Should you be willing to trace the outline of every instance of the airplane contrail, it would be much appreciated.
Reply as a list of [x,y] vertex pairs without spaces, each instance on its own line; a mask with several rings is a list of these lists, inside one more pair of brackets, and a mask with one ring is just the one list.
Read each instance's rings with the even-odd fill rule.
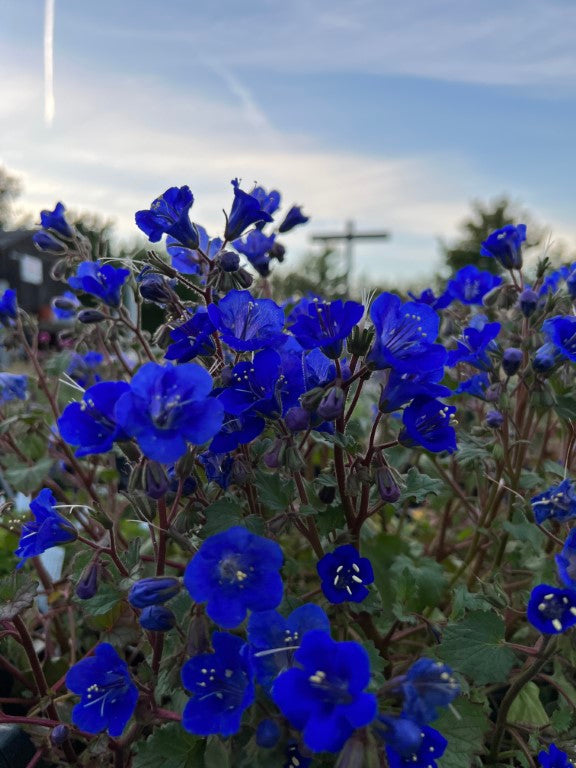
[[54,87],[53,44],[54,26],[54,14],[55,0],[45,0],[44,50],[44,89],[45,93],[44,104],[44,111],[45,121],[47,125],[51,125],[54,118],[55,110]]

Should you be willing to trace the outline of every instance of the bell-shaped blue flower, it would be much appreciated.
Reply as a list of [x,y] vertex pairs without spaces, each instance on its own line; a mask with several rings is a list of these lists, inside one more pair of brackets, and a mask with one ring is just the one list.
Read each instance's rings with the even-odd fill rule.
[[410,719],[423,726],[439,717],[439,709],[447,706],[459,695],[460,688],[449,667],[441,662],[436,662],[428,658],[421,658],[412,665],[407,672],[401,684],[401,688],[404,698],[402,716]]
[[199,236],[196,228],[189,219],[189,212],[194,200],[191,190],[188,186],[170,188],[152,202],[150,209],[138,211],[135,216],[136,224],[148,237],[151,242],[159,242],[164,234],[169,235],[186,247],[196,249],[199,244]]
[[88,388],[101,381],[101,377],[98,372],[104,360],[103,355],[95,351],[90,351],[82,355],[75,353],[71,357],[67,367],[66,372],[81,388]]
[[483,371],[483,372],[474,375],[470,378],[460,382],[454,392],[455,395],[462,394],[467,394],[485,401],[486,398],[486,393],[490,386],[490,380],[487,373]]
[[445,451],[452,453],[457,449],[456,436],[453,424],[453,418],[456,411],[455,407],[447,405],[436,399],[424,397],[416,397],[403,413],[403,428],[398,438],[400,443],[408,447],[419,445],[434,453]]
[[270,259],[268,254],[275,242],[275,235],[268,236],[257,229],[250,232],[244,240],[240,239],[234,240],[233,245],[237,251],[246,257],[251,265],[254,267],[261,276],[267,277],[270,271]]
[[569,315],[564,316],[558,316],[548,319],[543,323],[542,330],[559,353],[563,355],[573,362],[576,362],[576,317]]
[[540,584],[532,590],[527,607],[527,617],[529,622],[543,634],[560,634],[576,624],[576,590],[558,588],[545,584]]
[[24,375],[0,372],[0,403],[3,403],[14,400],[25,400],[27,396],[28,377]]
[[539,302],[539,296],[535,291],[528,287],[527,287],[518,295],[518,306],[525,317],[530,317],[537,309]]
[[303,349],[320,348],[329,358],[336,359],[341,355],[344,341],[361,319],[364,313],[364,308],[361,304],[351,301],[344,302],[340,300],[326,302],[315,297],[302,299],[294,308],[289,317],[289,329]]
[[262,416],[273,417],[278,417],[282,411],[280,398],[282,383],[280,379],[281,371],[281,359],[277,352],[271,349],[265,349],[256,354],[252,362],[242,362],[233,367],[229,385],[221,390],[218,399],[223,405],[226,412],[232,415],[238,415],[249,411]]
[[285,233],[300,225],[308,222],[309,218],[302,213],[301,206],[294,205],[289,210],[278,228],[278,233]]
[[452,392],[449,388],[439,384],[444,375],[444,367],[433,370],[420,372],[400,373],[392,369],[382,390],[379,402],[379,410],[384,413],[393,413],[417,397],[437,398],[450,396]]
[[190,318],[180,325],[175,327],[169,334],[174,343],[170,344],[165,354],[165,358],[169,360],[175,360],[180,364],[189,362],[198,356],[208,356],[215,353],[215,345],[212,338],[215,328],[207,312],[205,307],[198,307]]
[[431,727],[427,726],[422,726],[420,730],[422,735],[421,741],[418,749],[411,753],[400,754],[393,746],[387,746],[387,755],[389,768],[437,768],[437,764],[436,760],[442,757],[446,749],[448,742],[438,731]]
[[446,291],[438,296],[434,292],[431,288],[426,288],[419,295],[415,295],[412,291],[408,291],[407,294],[414,302],[425,304],[436,310],[440,310],[445,308],[451,304],[453,300],[453,296]]
[[244,445],[250,443],[264,431],[266,423],[263,417],[249,410],[236,416],[230,414],[226,414],[221,429],[214,437],[209,447],[210,452],[218,454],[226,454],[232,452],[240,445]]
[[540,375],[545,376],[553,371],[555,367],[564,361],[563,355],[554,343],[550,342],[546,342],[536,350],[532,359],[531,364],[534,371]]
[[536,522],[541,525],[544,521],[548,519],[560,522],[565,522],[576,517],[576,489],[573,483],[570,479],[565,479],[560,484],[551,487],[542,493],[531,498],[531,502],[534,515]]
[[227,217],[224,237],[227,242],[233,241],[240,237],[251,225],[261,222],[272,222],[272,216],[260,206],[267,203],[258,199],[258,197],[243,191],[240,187],[238,179],[234,179],[231,183],[234,189],[234,199],[230,213]]
[[225,737],[233,735],[239,731],[243,712],[251,705],[254,699],[254,688],[249,660],[242,652],[244,645],[242,639],[229,633],[215,632],[212,637],[214,653],[197,655],[184,664],[181,675],[184,687],[194,695],[185,706],[182,718],[182,726],[189,732],[203,736],[218,734]]
[[269,347],[276,347],[285,342],[287,338],[283,333],[284,323],[284,311],[271,299],[254,299],[249,291],[232,290],[216,305],[212,304],[208,305],[208,313],[212,322],[221,334],[224,342],[237,351],[252,351]]
[[77,538],[77,533],[73,525],[55,510],[56,500],[49,489],[44,488],[30,504],[30,509],[35,519],[23,524],[18,547],[14,554],[22,559],[17,568],[22,567],[26,559],[38,555],[55,546],[73,541]]
[[69,445],[78,446],[76,456],[81,457],[87,455],[103,453],[109,451],[116,440],[128,439],[116,420],[115,409],[118,401],[129,389],[129,385],[124,382],[99,382],[86,391],[81,402],[73,402],[66,407],[58,421],[58,428],[61,436]]
[[198,237],[198,244],[193,248],[186,247],[175,238],[169,235],[166,237],[166,249],[171,258],[171,264],[174,269],[183,274],[197,274],[202,271],[202,263],[205,257],[212,261],[223,246],[223,241],[219,238],[210,238],[207,232],[202,226],[194,224]]
[[134,607],[142,609],[150,606],[162,604],[168,601],[177,595],[180,589],[180,581],[174,577],[149,577],[137,581],[131,588],[128,597],[128,602]]
[[298,665],[282,673],[275,681],[272,693],[274,701],[295,728],[302,731],[305,745],[314,752],[338,752],[356,729],[369,724],[377,714],[376,696],[363,692],[370,680],[370,666],[367,652],[356,642],[334,642],[327,633],[313,629],[304,636],[301,646],[295,653],[295,660]]
[[224,490],[226,490],[230,484],[234,460],[228,453],[216,454],[211,451],[207,451],[199,455],[198,460],[203,465],[208,481],[214,482]]
[[275,608],[282,600],[283,587],[280,572],[283,561],[282,550],[276,542],[254,534],[242,527],[236,526],[206,539],[187,567],[183,581],[195,602],[207,603],[206,612],[213,621],[227,629],[236,627],[244,620],[247,610],[260,611]]
[[473,265],[467,265],[458,271],[448,283],[446,291],[455,299],[466,305],[481,305],[486,294],[502,283],[502,278],[487,271],[482,271]]
[[558,574],[560,579],[565,586],[576,591],[576,527],[569,532],[566,539],[561,553],[555,556]]
[[76,295],[69,291],[65,291],[61,296],[54,297],[51,301],[51,307],[54,314],[57,319],[62,320],[70,319],[74,317],[77,311],[82,306]]
[[83,262],[78,265],[76,275],[68,279],[68,283],[73,290],[81,291],[93,295],[109,306],[116,308],[120,305],[122,287],[130,273],[128,269],[115,268],[108,264],[103,264],[99,261],[93,262]]
[[40,251],[48,254],[62,256],[68,251],[68,246],[48,231],[40,230],[33,235],[32,239],[36,248]]
[[149,362],[142,366],[134,376],[127,391],[118,402],[116,416],[120,425],[128,434],[136,439],[142,451],[147,457],[163,463],[172,463],[185,453],[187,443],[201,444],[212,438],[221,427],[223,418],[222,404],[210,396],[212,389],[212,378],[205,369],[193,362],[178,366]]
[[446,359],[446,352],[443,346],[435,343],[439,329],[439,317],[429,305],[413,302],[407,302],[403,304],[399,297],[390,293],[383,293],[372,303],[370,314],[375,330],[374,344],[366,359],[373,368],[380,369],[392,368],[401,373],[421,372],[437,369],[443,365]]
[[424,736],[422,727],[409,718],[380,715],[375,724],[375,729],[378,734],[385,742],[388,747],[392,749],[400,758],[410,757],[414,754],[418,753]]
[[452,367],[459,363],[463,362],[482,370],[490,370],[493,365],[488,353],[497,349],[497,344],[495,340],[501,329],[500,322],[489,323],[484,315],[475,315],[470,321],[470,325],[463,330],[461,338],[457,342],[457,348],[448,352],[447,366]]
[[559,749],[553,744],[551,744],[547,752],[543,750],[538,753],[538,760],[541,768],[572,768],[574,764],[565,752]]
[[526,225],[522,224],[517,226],[507,225],[491,233],[487,239],[481,243],[480,255],[487,257],[494,258],[500,263],[502,267],[509,270],[514,269],[518,270],[522,268],[522,244],[526,239]]
[[66,238],[72,238],[74,234],[73,230],[66,220],[65,215],[66,209],[62,202],[58,202],[53,211],[46,210],[42,210],[40,214],[41,224],[44,229],[51,230]]
[[320,559],[317,564],[317,571],[321,580],[322,591],[327,599],[333,604],[337,604],[347,601],[359,603],[365,599],[369,593],[367,586],[374,582],[374,572],[369,559],[361,557],[357,549],[351,545],[342,545]]
[[80,661],[69,670],[66,676],[66,686],[72,692],[81,696],[81,700],[72,710],[72,721],[80,729],[89,733],[97,733],[106,729],[111,737],[119,737],[133,713],[138,699],[138,689],[132,681],[127,664],[110,644],[102,643],[96,647],[94,655]]
[[7,289],[0,298],[0,323],[6,327],[10,327],[13,323],[12,321],[16,319],[18,311],[16,293],[12,289]]
[[300,645],[306,633],[313,630],[320,630],[330,634],[330,621],[321,607],[311,603],[307,603],[294,610],[288,617],[284,617],[276,611],[268,610],[251,614],[248,623],[248,638],[253,666],[259,683],[269,692],[275,679],[279,674],[292,666],[295,651]]

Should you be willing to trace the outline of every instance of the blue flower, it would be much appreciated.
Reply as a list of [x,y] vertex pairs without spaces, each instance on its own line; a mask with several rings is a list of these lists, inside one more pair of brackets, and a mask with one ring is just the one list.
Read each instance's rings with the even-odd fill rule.
[[271,349],[266,349],[257,353],[251,362],[239,362],[232,370],[230,384],[221,391],[217,398],[223,405],[226,412],[232,415],[238,415],[247,412],[269,417],[278,417],[282,410],[280,396],[282,383],[280,379],[281,371],[281,359],[277,352]]
[[424,736],[422,727],[409,718],[380,715],[375,724],[375,728],[379,736],[381,736],[386,743],[399,757],[406,758],[418,753]]
[[453,296],[446,291],[437,297],[431,288],[427,288],[421,292],[419,296],[410,291],[406,293],[414,302],[425,304],[436,310],[440,310],[445,308],[451,304],[453,300]]
[[377,714],[376,696],[363,692],[370,680],[370,666],[367,652],[356,642],[334,642],[327,633],[314,629],[304,636],[301,646],[295,653],[295,660],[298,664],[280,675],[275,681],[272,693],[274,701],[295,728],[303,731],[304,742],[308,748],[316,752],[325,751],[338,752],[354,730],[369,724]]
[[179,364],[189,362],[198,356],[212,355],[215,351],[215,345],[212,338],[215,328],[207,312],[205,307],[199,306],[194,312],[191,318],[173,329],[170,333],[170,338],[175,342],[169,345],[164,357],[169,360],[176,360]]
[[576,490],[571,480],[565,479],[559,485],[551,487],[542,493],[531,498],[531,502],[534,515],[536,522],[540,525],[548,519],[560,522],[565,522],[576,517]]
[[189,212],[194,200],[191,190],[188,186],[170,188],[152,202],[150,209],[138,211],[135,216],[136,224],[148,237],[151,242],[159,242],[164,234],[169,235],[186,247],[193,249],[199,248],[199,236],[196,228],[189,219]]
[[275,235],[267,236],[257,229],[249,233],[245,240],[237,239],[232,243],[238,252],[244,255],[261,276],[267,277],[270,271],[269,265],[270,261],[268,254],[275,241]]
[[97,370],[103,363],[103,355],[95,351],[89,351],[83,355],[77,354],[73,354],[67,367],[66,372],[77,384],[83,388],[90,387],[102,380]]
[[151,606],[165,603],[177,595],[180,589],[180,583],[178,579],[174,577],[150,577],[141,579],[134,584],[131,589],[128,596],[128,601],[132,606],[140,609]]
[[437,768],[436,760],[440,758],[444,753],[448,743],[446,739],[434,728],[427,726],[422,726],[421,731],[422,738],[419,747],[413,753],[401,754],[391,746],[387,746],[386,750],[388,759],[389,768],[433,768]]
[[99,382],[86,391],[81,402],[70,403],[65,409],[58,421],[58,428],[61,436],[67,443],[79,447],[76,452],[76,456],[80,457],[88,455],[108,452],[116,440],[128,439],[124,432],[119,426],[115,417],[115,409],[119,398],[129,390],[129,385],[124,382]]
[[527,286],[518,296],[518,305],[522,313],[526,317],[530,317],[537,309],[539,302],[539,297],[537,293]]
[[171,258],[171,264],[174,269],[183,274],[196,274],[201,272],[201,266],[204,256],[212,261],[216,255],[222,248],[223,242],[220,238],[210,238],[207,232],[202,226],[194,224],[198,237],[198,245],[194,248],[185,247],[175,238],[169,235],[166,239],[166,249]]
[[385,413],[392,413],[410,402],[416,397],[440,398],[449,396],[453,393],[449,388],[439,384],[444,375],[444,367],[435,370],[407,373],[399,373],[392,368],[382,391],[379,402],[379,410]]
[[224,491],[228,488],[231,478],[234,460],[228,453],[216,454],[211,451],[207,451],[199,455],[198,459],[203,466],[208,480],[217,483]]
[[254,701],[254,688],[249,662],[242,652],[244,644],[242,639],[227,633],[215,632],[212,637],[214,653],[198,655],[187,661],[182,670],[182,681],[185,688],[194,694],[186,705],[182,717],[182,725],[187,731],[199,735],[219,734],[225,737],[239,732],[243,712]]
[[153,605],[143,609],[139,617],[139,622],[141,627],[149,631],[158,632],[166,632],[171,630],[176,624],[176,618],[174,612],[169,608],[163,605]]
[[224,420],[221,430],[214,437],[209,448],[210,452],[217,454],[226,454],[235,450],[238,446],[250,443],[264,431],[266,424],[265,420],[260,416],[250,411],[248,411],[237,416],[226,414]]
[[75,290],[81,291],[95,296],[111,307],[119,307],[121,299],[121,290],[130,272],[126,269],[117,269],[108,264],[103,264],[99,261],[93,262],[83,262],[78,265],[76,275],[68,279],[68,284]]
[[12,321],[16,319],[18,310],[15,290],[7,289],[0,298],[0,323],[6,327],[10,327],[12,325]]
[[252,662],[258,681],[267,691],[271,690],[274,681],[279,674],[292,666],[295,648],[299,647],[307,631],[320,630],[330,634],[330,622],[324,611],[317,605],[307,603],[296,609],[286,618],[274,610],[252,613],[248,622],[248,641],[250,646]]
[[365,308],[357,302],[336,300],[328,303],[315,298],[311,299],[306,299],[301,300],[292,311],[288,319],[290,324],[289,329],[301,346],[305,349],[321,348],[328,357],[335,359],[340,356],[343,346],[343,340],[347,338],[353,328],[362,318]]
[[545,750],[539,751],[538,758],[541,768],[573,768],[573,763],[566,753],[559,749],[553,744],[551,744],[547,753]]
[[560,634],[576,624],[576,590],[558,588],[545,584],[540,584],[532,590],[527,607],[527,617],[529,622],[543,634]]
[[474,397],[484,400],[486,399],[486,392],[490,385],[490,381],[487,372],[481,372],[459,383],[458,387],[454,390],[454,394],[468,394]]
[[576,527],[569,532],[566,539],[561,553],[555,556],[558,573],[560,579],[566,587],[576,590]]
[[187,442],[199,445],[213,437],[222,425],[223,409],[220,403],[210,396],[212,389],[212,378],[205,369],[193,362],[178,366],[149,362],[141,367],[131,381],[129,389],[118,402],[116,413],[119,424],[128,434],[136,439],[142,451],[147,457],[163,463],[172,463],[185,453]]
[[263,720],[258,724],[256,732],[256,743],[260,748],[270,749],[274,748],[278,742],[280,737],[280,726],[273,720],[268,718]]
[[548,319],[543,323],[542,330],[556,349],[559,352],[573,362],[576,362],[576,317],[572,316],[557,316]]
[[[262,210],[271,215],[277,211],[280,205],[281,199],[280,193],[276,190],[272,190],[268,193],[263,187],[256,186],[251,190],[250,195],[254,197],[258,200],[261,210]],[[264,222],[260,225],[263,226]]]
[[376,369],[394,368],[400,373],[420,372],[438,369],[444,364],[446,357],[444,346],[434,343],[439,331],[439,317],[433,309],[427,305],[415,302],[402,303],[399,297],[390,293],[383,293],[372,304],[370,314],[375,330],[375,342],[366,359]]
[[448,352],[447,366],[452,367],[459,363],[463,362],[482,370],[491,370],[492,362],[487,353],[498,349],[495,340],[501,329],[500,323],[495,322],[489,323],[484,315],[475,315],[470,321],[470,325],[463,330],[462,336],[457,343],[457,349]]
[[278,228],[278,233],[285,233],[300,225],[308,222],[310,218],[303,214],[300,206],[292,206],[287,213],[284,219]]
[[187,567],[183,580],[194,601],[207,603],[206,612],[213,621],[226,629],[236,627],[244,620],[247,610],[260,611],[275,608],[282,599],[283,586],[280,571],[283,561],[282,551],[277,543],[249,532],[246,528],[236,526],[206,539]]
[[403,423],[404,427],[399,436],[399,442],[408,447],[419,445],[432,452],[441,452],[445,450],[451,453],[457,449],[455,432],[453,426],[453,417],[456,411],[455,407],[446,405],[440,401],[432,398],[418,396],[403,412]]
[[327,599],[334,604],[338,604],[347,601],[360,603],[370,593],[366,586],[374,582],[373,569],[369,559],[361,557],[357,549],[351,545],[343,545],[338,547],[332,552],[323,556],[317,564],[317,571],[321,580],[322,591]]
[[25,400],[27,396],[28,377],[24,375],[20,375],[0,372],[0,404],[17,399],[21,400]]
[[473,265],[467,265],[458,271],[448,283],[446,291],[455,299],[467,305],[482,304],[484,296],[494,288],[502,283],[502,278],[487,271],[482,271]]
[[523,351],[518,348],[510,347],[504,350],[502,361],[502,367],[507,376],[512,376],[517,373],[523,360]]
[[56,500],[49,489],[44,488],[30,504],[30,510],[36,520],[27,522],[23,525],[18,547],[15,551],[15,555],[23,559],[16,567],[21,568],[26,559],[38,555],[55,546],[73,541],[77,538],[77,533],[73,525],[55,510]]
[[68,251],[68,247],[61,241],[49,232],[42,230],[40,230],[33,235],[32,239],[36,247],[39,251],[53,255],[63,255]]
[[284,322],[284,314],[281,308],[273,301],[269,299],[254,299],[249,291],[232,290],[216,305],[212,304],[208,305],[208,314],[215,327],[220,331],[223,341],[235,350],[242,351],[256,350],[268,347],[276,347],[283,343],[288,338],[283,334]]
[[487,239],[481,243],[480,255],[487,257],[494,258],[506,269],[521,269],[522,265],[522,244],[526,239],[526,225],[521,224],[517,226],[507,225],[491,233]]
[[544,375],[551,373],[556,366],[563,361],[563,355],[552,342],[547,342],[537,349],[531,361],[532,368],[537,373]]
[[238,179],[234,179],[231,183],[234,188],[234,199],[230,213],[227,217],[224,237],[227,242],[233,241],[240,237],[248,227],[259,222],[272,222],[272,216],[265,210],[261,206],[261,202],[257,197],[247,193],[240,188]]
[[76,295],[69,291],[66,291],[63,295],[55,297],[51,300],[52,310],[56,318],[60,320],[70,319],[74,317],[77,310],[82,306]]
[[428,658],[421,658],[412,665],[407,672],[401,684],[401,688],[404,698],[402,716],[411,719],[420,725],[424,725],[440,716],[437,709],[448,706],[459,694],[459,686],[449,667],[440,662],[436,662]]
[[54,211],[42,210],[40,214],[41,224],[44,229],[51,230],[66,238],[72,238],[74,234],[72,227],[68,223],[65,218],[65,207],[62,202],[58,202],[55,207]]
[[126,663],[109,643],[102,643],[95,648],[94,656],[83,659],[71,668],[66,675],[66,685],[69,690],[81,696],[81,700],[72,710],[72,720],[77,727],[89,733],[97,733],[107,729],[110,736],[119,738],[133,713],[138,699],[138,689],[133,683]]

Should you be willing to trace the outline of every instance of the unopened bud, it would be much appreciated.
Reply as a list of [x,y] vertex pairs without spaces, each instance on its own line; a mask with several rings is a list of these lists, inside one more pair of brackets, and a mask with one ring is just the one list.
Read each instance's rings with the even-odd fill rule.
[[75,593],[78,598],[82,600],[86,600],[95,596],[98,590],[99,573],[100,569],[98,562],[94,562],[86,569],[76,587]]
[[229,273],[238,271],[240,264],[240,258],[238,254],[232,251],[223,251],[217,256],[216,261],[219,267],[225,272],[229,272]]
[[169,487],[169,481],[163,466],[158,462],[150,460],[146,462],[144,473],[144,490],[149,497],[156,500],[164,497]]
[[162,605],[155,605],[144,608],[139,619],[140,625],[146,630],[158,632],[166,632],[172,629],[176,623],[176,619],[175,615],[171,609]]
[[376,481],[379,495],[382,500],[388,503],[395,503],[400,497],[401,491],[390,468],[386,466],[382,466],[377,469],[376,474]]
[[511,347],[504,350],[502,361],[502,367],[507,376],[514,376],[518,371],[523,359],[523,354],[522,349]]
[[53,728],[50,734],[50,740],[53,746],[61,746],[69,737],[70,731],[67,725],[63,724],[59,724]]
[[324,420],[330,421],[338,418],[344,414],[345,394],[341,388],[337,387],[331,387],[321,400],[317,410],[318,416]]
[[302,431],[308,428],[310,424],[310,416],[308,411],[304,408],[296,405],[288,410],[285,416],[285,422],[288,429],[294,432],[298,431]]
[[539,297],[537,293],[531,289],[526,289],[521,292],[518,298],[518,304],[522,313],[525,317],[529,317],[536,311],[539,301]]
[[318,497],[321,502],[328,505],[334,501],[336,493],[336,490],[334,486],[322,486],[318,492]]
[[78,321],[84,324],[94,324],[99,323],[108,318],[103,312],[95,309],[84,309],[79,312],[77,316]]
[[128,601],[132,607],[141,608],[162,604],[173,598],[180,591],[180,583],[178,579],[174,577],[149,577],[137,581],[132,587],[128,596]]
[[277,468],[282,465],[285,451],[285,444],[280,438],[276,438],[271,445],[262,456],[263,460],[267,467],[272,468]]
[[500,428],[504,421],[504,417],[502,413],[498,411],[490,411],[486,414],[485,421],[487,426],[492,429],[496,429]]

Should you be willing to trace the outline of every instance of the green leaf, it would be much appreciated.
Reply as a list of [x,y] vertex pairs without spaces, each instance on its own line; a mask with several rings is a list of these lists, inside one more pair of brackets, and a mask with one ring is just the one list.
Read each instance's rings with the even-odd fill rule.
[[420,472],[415,467],[411,467],[404,479],[405,487],[402,492],[401,501],[408,501],[413,499],[416,504],[420,504],[425,501],[429,494],[437,495],[446,489],[445,483],[441,480],[429,476]]
[[74,602],[81,603],[87,614],[94,616],[100,616],[108,613],[113,610],[122,599],[124,595],[115,585],[104,583],[99,586],[97,594],[93,597],[87,600],[81,600],[75,596]]
[[503,528],[512,535],[513,538],[519,541],[529,543],[531,548],[536,554],[540,554],[543,550],[546,538],[544,534],[539,529],[536,524],[528,520],[523,510],[517,508],[513,510],[512,520],[503,522]]
[[136,745],[137,752],[133,761],[133,768],[199,768],[202,764],[202,756],[204,748],[204,740],[187,733],[179,723],[171,723],[156,730],[144,742],[140,741]]
[[128,571],[131,578],[137,578],[141,568],[142,564],[140,553],[141,545],[142,543],[140,538],[136,538],[129,542],[128,549],[119,556]]
[[507,718],[508,723],[541,728],[549,725],[550,721],[548,716],[541,703],[538,686],[532,681],[527,682],[512,703]]
[[556,398],[555,410],[559,417],[566,420],[576,420],[576,399],[571,395],[558,395]]
[[458,717],[451,708],[446,709],[438,720],[433,723],[433,727],[439,731],[448,741],[446,752],[438,761],[439,768],[471,768],[473,756],[483,752],[484,736],[493,726],[487,718],[482,704],[476,704],[461,698],[452,706],[457,711]]
[[31,494],[39,488],[55,462],[52,458],[45,458],[30,466],[18,466],[5,470],[5,477],[9,484],[16,490],[26,494]]
[[480,611],[476,611],[468,615],[462,622],[449,624],[445,629],[442,643],[439,647],[440,658],[456,670],[470,678],[476,684],[481,684],[504,681],[515,662],[515,653],[503,645],[505,623],[497,614]]
[[294,483],[292,479],[289,479],[278,474],[271,474],[260,471],[256,473],[255,482],[259,502],[269,511],[275,513],[285,511],[294,498]]
[[206,538],[236,525],[240,525],[242,521],[242,508],[234,500],[227,498],[216,501],[205,509],[206,522],[200,534],[202,538]]
[[230,756],[227,748],[220,738],[213,736],[208,738],[204,755],[204,768],[228,768],[230,765]]
[[32,579],[27,575],[20,573],[14,573],[0,579],[0,620],[11,620],[28,608],[32,606],[38,587],[38,582]]
[[558,708],[552,713],[551,719],[551,724],[557,733],[564,733],[571,728],[573,719],[573,710],[563,699]]
[[452,600],[452,610],[450,618],[454,621],[459,621],[468,611],[492,611],[493,607],[490,602],[481,595],[469,592],[465,586],[461,585],[457,585],[454,589]]

